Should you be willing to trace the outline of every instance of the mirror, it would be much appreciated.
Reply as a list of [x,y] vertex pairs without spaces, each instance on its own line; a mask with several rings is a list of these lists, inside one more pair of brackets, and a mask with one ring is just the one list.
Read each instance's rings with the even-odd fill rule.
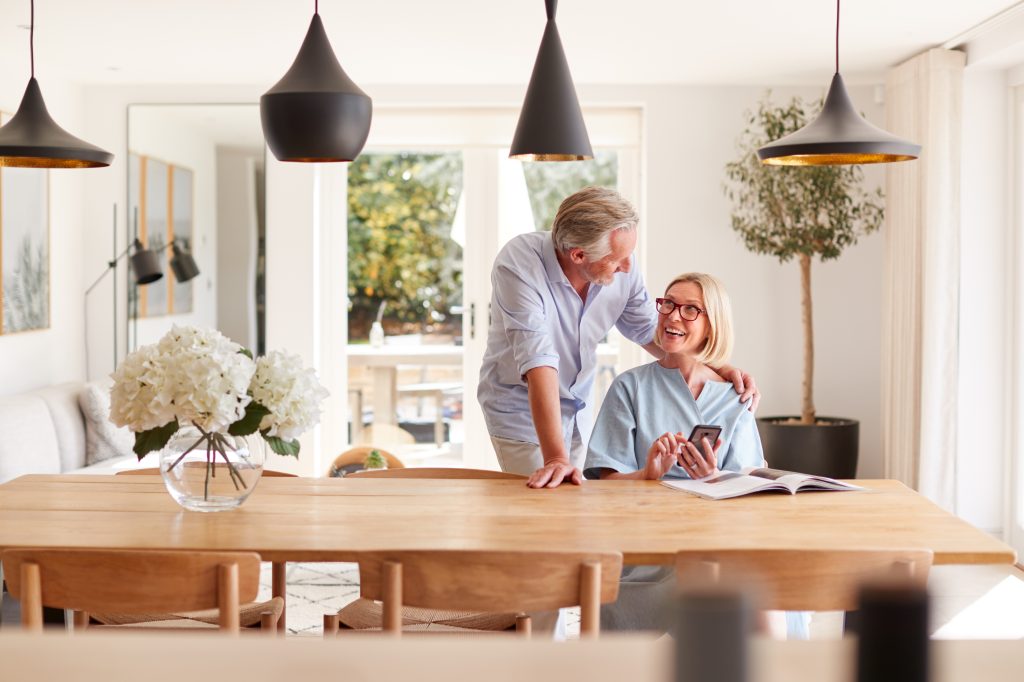
[[[129,277],[127,346],[130,350],[156,341],[175,323],[216,329],[258,355],[265,352],[265,147],[257,104],[140,104],[128,106],[127,240],[136,238],[158,254],[165,276],[152,284],[135,286]],[[192,254],[200,274],[187,282],[177,282],[169,263],[177,249]]]

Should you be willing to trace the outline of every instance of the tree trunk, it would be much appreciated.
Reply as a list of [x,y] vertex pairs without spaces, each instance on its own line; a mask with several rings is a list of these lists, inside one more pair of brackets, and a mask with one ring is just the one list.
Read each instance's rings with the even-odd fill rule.
[[803,373],[801,423],[806,424],[815,424],[815,411],[813,397],[814,354],[813,337],[813,322],[811,288],[811,257],[805,253],[799,256],[801,275],[802,313],[802,319],[804,335],[804,362]]

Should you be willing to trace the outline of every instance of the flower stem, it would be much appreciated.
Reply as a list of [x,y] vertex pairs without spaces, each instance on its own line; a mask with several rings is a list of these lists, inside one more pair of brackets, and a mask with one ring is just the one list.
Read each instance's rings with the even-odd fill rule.
[[204,483],[204,501],[208,501],[209,491],[209,485],[211,474],[211,447],[212,443],[209,439],[207,442],[206,455],[207,458],[206,475]]
[[247,485],[235,466],[228,457],[224,448],[225,444],[234,449],[226,440],[224,437],[214,433],[214,445],[224,459],[228,467],[229,472],[237,490],[240,486],[247,489]]
[[169,467],[168,466],[168,471],[172,470],[182,459],[197,448],[203,441],[208,439],[208,435],[204,433],[194,444],[181,454],[175,462]]

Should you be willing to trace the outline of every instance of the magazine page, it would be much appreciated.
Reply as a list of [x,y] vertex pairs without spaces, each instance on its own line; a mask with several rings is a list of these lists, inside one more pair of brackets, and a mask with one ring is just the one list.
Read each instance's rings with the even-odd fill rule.
[[677,479],[671,480],[661,480],[662,484],[668,487],[692,493],[708,499],[722,499],[744,495],[762,490],[776,489],[783,490],[785,486],[773,481],[736,472],[724,471],[712,477],[698,480]]
[[741,471],[745,475],[762,478],[778,482],[792,492],[799,490],[858,490],[862,487],[823,476],[812,475],[763,467],[747,467]]

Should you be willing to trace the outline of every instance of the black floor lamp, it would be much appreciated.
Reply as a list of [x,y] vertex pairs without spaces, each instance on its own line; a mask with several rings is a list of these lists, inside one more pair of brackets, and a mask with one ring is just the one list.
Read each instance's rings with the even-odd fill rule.
[[[192,255],[185,249],[179,246],[176,240],[154,251],[144,246],[138,238],[133,239],[121,253],[117,255],[117,208],[115,203],[113,212],[114,258],[107,263],[107,267],[85,291],[85,302],[90,294],[109,272],[115,269],[120,261],[133,250],[129,260],[135,286],[148,285],[164,277],[158,253],[169,248],[174,249],[170,264],[177,282],[186,282],[197,276],[200,272]],[[117,285],[115,277],[112,288],[113,318],[113,367],[116,368],[118,359],[117,344]],[[84,312],[86,364],[86,379],[90,379],[88,343],[88,313],[87,308]]]

